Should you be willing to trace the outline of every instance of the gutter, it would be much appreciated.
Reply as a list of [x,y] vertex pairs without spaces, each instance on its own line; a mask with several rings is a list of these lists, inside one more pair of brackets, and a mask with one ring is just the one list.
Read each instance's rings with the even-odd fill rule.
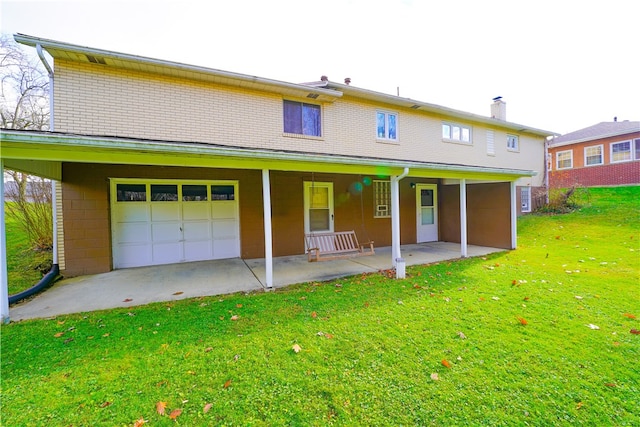
[[312,163],[335,164],[340,162],[347,165],[398,168],[411,168],[417,170],[428,170],[467,173],[480,173],[518,176],[536,176],[537,172],[530,170],[495,168],[491,167],[425,162],[379,158],[360,157],[284,151],[271,151],[263,149],[250,149],[224,146],[201,143],[184,143],[116,138],[102,136],[96,137],[81,135],[37,133],[30,131],[11,131],[7,130],[0,135],[0,142],[5,143],[25,143],[55,145],[57,149],[67,146],[73,148],[87,148],[111,151],[115,150],[160,153],[165,154],[230,157],[242,159],[285,161]]

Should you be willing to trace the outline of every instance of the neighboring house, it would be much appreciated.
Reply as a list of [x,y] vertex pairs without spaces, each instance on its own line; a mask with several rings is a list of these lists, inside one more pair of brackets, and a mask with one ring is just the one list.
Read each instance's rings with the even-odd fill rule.
[[546,139],[554,133],[505,121],[505,102],[496,98],[491,118],[410,99],[371,91],[322,78],[314,83],[297,84],[85,47],[16,34],[17,42],[46,50],[54,59],[53,132],[6,131],[1,135],[3,165],[57,180],[58,257],[61,271],[67,276],[99,273],[122,268],[224,258],[265,258],[268,273],[272,256],[305,254],[305,232],[354,230],[361,240],[374,240],[377,247],[392,246],[392,263],[401,256],[400,244],[440,241],[461,243],[461,256],[466,256],[466,243],[508,249],[516,247],[516,216],[531,209],[531,193],[543,187]]
[[550,141],[548,151],[550,188],[567,188],[575,186],[606,186],[640,184],[640,121],[619,121],[615,120],[611,122],[602,122],[592,126],[554,138]]

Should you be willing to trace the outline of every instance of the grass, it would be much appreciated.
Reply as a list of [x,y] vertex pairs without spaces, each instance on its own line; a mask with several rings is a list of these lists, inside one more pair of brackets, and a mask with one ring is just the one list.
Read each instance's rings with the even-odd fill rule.
[[[638,398],[640,394],[640,335],[629,332],[640,328],[640,294],[639,289],[640,187],[591,189],[591,205],[568,215],[523,217],[519,221],[519,249],[485,257],[407,268],[407,280],[389,280],[384,273],[356,276],[324,283],[305,283],[274,292],[204,298],[15,323],[2,326],[2,424],[16,426],[94,426],[131,425],[143,419],[151,425],[541,425],[639,425]],[[166,402],[166,415],[158,414],[157,402]],[[175,408],[183,411],[173,420],[168,416]]]
[[9,295],[14,295],[37,284],[42,277],[42,275],[38,268],[39,265],[51,265],[51,252],[40,252],[33,250],[29,241],[28,235],[16,220],[12,216],[5,216],[6,222],[6,235],[8,286]]

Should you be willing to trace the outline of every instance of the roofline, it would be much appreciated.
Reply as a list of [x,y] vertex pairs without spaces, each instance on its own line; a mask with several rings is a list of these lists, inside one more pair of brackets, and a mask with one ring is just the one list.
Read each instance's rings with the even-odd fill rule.
[[360,98],[382,102],[414,109],[418,111],[425,111],[465,120],[508,129],[518,132],[524,132],[544,137],[559,135],[557,133],[462,111],[438,105],[355,87],[349,85],[326,81],[298,84],[242,74],[204,67],[140,56],[81,46],[63,42],[26,35],[17,33],[13,35],[16,42],[34,47],[39,45],[46,50],[47,48],[63,50],[82,54],[143,63],[148,65],[165,67],[240,81],[251,84],[260,84],[288,90],[309,92],[310,88],[332,100],[346,94]]
[[354,166],[381,167],[449,172],[470,173],[477,173],[508,176],[512,178],[536,176],[537,172],[529,170],[511,169],[477,166],[379,158],[338,155],[331,155],[320,153],[275,150],[216,145],[204,143],[152,140],[104,136],[96,136],[40,131],[4,130],[0,135],[0,143],[15,143],[54,144],[58,147],[67,146],[122,150],[123,151],[138,150],[168,154],[203,155],[212,155],[228,157],[243,158],[262,161],[270,160],[330,164],[337,163]]
[[598,142],[598,140],[608,138],[625,135],[629,135],[631,139],[634,133],[640,133],[640,129],[635,130],[631,130],[627,129],[627,130],[609,133],[596,136],[587,137],[555,143],[551,140],[549,147],[551,148],[556,147],[560,147],[579,143],[588,142]]
[[555,132],[531,127],[520,124],[471,113],[413,99],[377,92],[340,83],[325,81],[327,82],[316,82],[309,84],[315,87],[327,87],[334,88],[341,91],[346,95],[351,95],[357,97],[405,107],[413,109],[417,111],[426,111],[465,120],[483,123],[488,125],[510,129],[519,132],[525,132],[544,137],[556,136],[560,134]]
[[[18,33],[14,35],[15,41],[28,46],[35,47],[39,45],[44,49],[56,49],[95,56],[104,57],[120,60],[137,62],[149,65],[165,67],[226,78],[250,83],[259,84],[299,91],[309,92],[309,86],[243,74],[205,67],[158,59],[136,55],[117,52],[77,45],[53,40],[40,38]],[[318,92],[331,98],[338,98],[342,96],[341,92],[332,89],[314,88],[314,92]]]

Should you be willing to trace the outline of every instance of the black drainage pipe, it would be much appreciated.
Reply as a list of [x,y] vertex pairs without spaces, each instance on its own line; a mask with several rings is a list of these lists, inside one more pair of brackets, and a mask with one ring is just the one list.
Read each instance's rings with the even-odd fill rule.
[[59,268],[58,264],[53,264],[51,270],[35,285],[30,288],[19,293],[14,295],[9,295],[9,304],[13,304],[18,302],[31,296],[43,290],[55,281],[55,280],[59,275]]

